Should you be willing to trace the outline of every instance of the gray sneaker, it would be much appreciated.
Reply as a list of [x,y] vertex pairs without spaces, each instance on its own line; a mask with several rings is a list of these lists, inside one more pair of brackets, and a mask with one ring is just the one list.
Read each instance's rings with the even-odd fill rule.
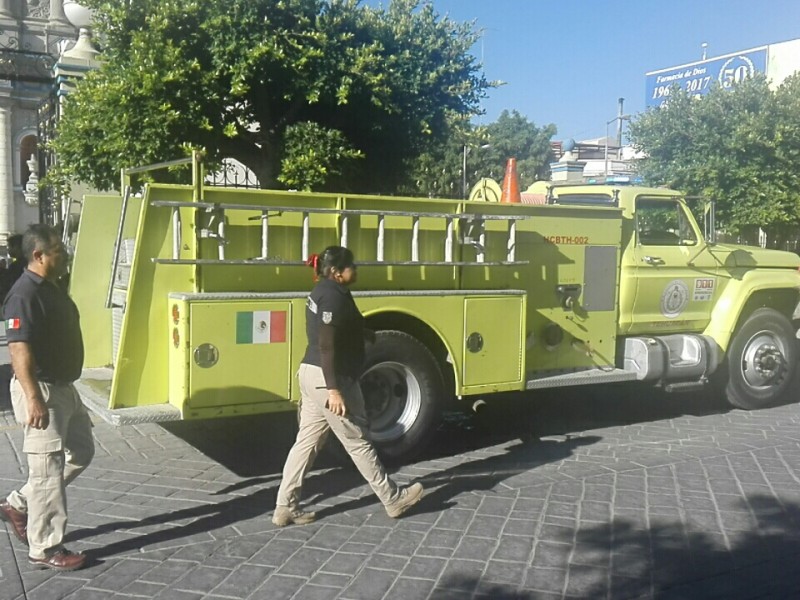
[[386,512],[392,518],[397,518],[404,514],[407,510],[419,502],[423,496],[424,490],[422,484],[418,483],[413,484],[400,489],[398,498],[390,504],[386,506]]
[[310,524],[316,520],[316,514],[313,512],[305,512],[297,508],[292,508],[285,506],[276,506],[272,519],[272,523],[279,527],[285,527],[291,524],[302,525]]

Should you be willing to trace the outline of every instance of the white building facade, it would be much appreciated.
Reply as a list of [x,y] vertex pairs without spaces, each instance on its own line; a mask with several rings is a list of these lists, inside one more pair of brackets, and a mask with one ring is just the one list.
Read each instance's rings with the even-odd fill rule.
[[22,231],[28,224],[41,221],[36,188],[38,173],[38,110],[43,101],[53,94],[55,84],[54,69],[58,55],[75,41],[77,32],[64,14],[64,0],[0,0],[0,249],[4,248],[9,234]]

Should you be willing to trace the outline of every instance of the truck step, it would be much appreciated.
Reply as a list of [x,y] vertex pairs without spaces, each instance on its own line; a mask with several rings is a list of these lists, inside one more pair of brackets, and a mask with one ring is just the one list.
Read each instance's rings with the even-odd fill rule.
[[562,373],[529,379],[526,384],[526,390],[543,389],[595,384],[598,383],[608,383],[634,381],[637,379],[637,373],[616,368],[614,369],[590,369],[576,372]]
[[707,381],[689,381],[687,382],[677,382],[666,384],[663,389],[667,392],[680,393],[701,390],[707,386]]
[[155,422],[176,421],[182,419],[180,410],[166,403],[137,407],[113,409],[107,408],[113,370],[109,368],[94,368],[92,369],[84,369],[81,379],[74,384],[85,406],[91,411],[108,423],[115,426],[132,425]]

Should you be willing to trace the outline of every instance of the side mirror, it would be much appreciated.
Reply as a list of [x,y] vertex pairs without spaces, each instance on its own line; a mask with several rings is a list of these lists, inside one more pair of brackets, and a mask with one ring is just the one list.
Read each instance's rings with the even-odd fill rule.
[[715,200],[707,200],[704,205],[704,236],[708,245],[715,245],[717,241],[716,236],[715,209]]

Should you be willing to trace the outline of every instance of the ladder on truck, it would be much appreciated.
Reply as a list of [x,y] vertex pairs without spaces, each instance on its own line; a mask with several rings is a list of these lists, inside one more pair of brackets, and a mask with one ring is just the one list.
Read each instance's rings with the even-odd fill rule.
[[[129,202],[134,196],[130,175],[187,164],[193,164],[194,197],[192,201],[151,200],[150,206],[171,209],[172,256],[168,258],[150,258],[154,263],[193,265],[244,265],[303,266],[310,256],[312,216],[337,216],[340,246],[348,246],[351,221],[366,215],[378,220],[375,232],[375,260],[358,260],[361,266],[502,266],[527,265],[529,261],[516,259],[517,221],[533,218],[524,214],[497,214],[473,212],[443,212],[334,208],[315,208],[304,206],[207,202],[202,200],[203,176],[197,155],[193,157],[122,170],[123,194],[111,265],[112,269],[105,305],[112,312],[114,348],[112,356],[117,357],[117,347],[128,290],[128,280],[135,249],[133,239],[122,239]],[[236,211],[261,213],[252,219],[260,219],[260,254],[251,258],[230,258],[225,255],[229,237],[226,231],[226,213]],[[287,260],[270,254],[270,225],[272,219],[285,213],[300,213],[302,221],[300,260]],[[216,239],[217,256],[213,258],[181,258],[182,238],[181,209],[192,208],[208,215],[207,222],[196,231],[199,239]],[[386,219],[394,217],[411,218],[411,236],[409,246],[410,260],[391,260],[386,255]],[[421,219],[443,220],[443,235],[440,258],[435,260],[420,260]],[[487,260],[486,244],[487,222],[507,222],[506,254],[504,260]],[[457,259],[456,243],[474,248],[474,260]]]
[[[151,206],[171,208],[172,257],[168,258],[152,258],[152,262],[164,264],[203,265],[264,265],[303,266],[310,255],[311,215],[335,215],[339,218],[340,245],[348,247],[350,219],[372,215],[377,218],[375,245],[376,260],[359,260],[359,266],[521,266],[530,262],[516,258],[517,221],[531,218],[531,215],[507,215],[476,213],[450,213],[370,209],[316,208],[289,206],[153,200]],[[227,235],[225,222],[226,211],[260,212],[260,255],[252,258],[226,258]],[[112,274],[106,301],[106,308],[118,307],[127,286],[126,273],[133,255],[133,240],[122,239],[127,204],[132,194],[129,186],[125,188],[112,261]],[[270,219],[285,213],[302,213],[301,259],[292,261],[270,255]],[[205,212],[209,217],[207,225],[198,231],[200,238],[215,239],[217,243],[217,256],[213,258],[181,258],[182,236],[181,208],[190,208]],[[410,260],[391,260],[386,257],[385,240],[385,220],[390,217],[411,217]],[[444,221],[441,260],[420,260],[420,223],[421,219],[440,219]],[[504,260],[487,261],[486,244],[486,224],[491,221],[507,223],[506,255]],[[475,248],[475,260],[456,260],[456,242]]]
[[[170,264],[203,265],[229,264],[234,265],[273,265],[294,266],[303,265],[310,255],[311,215],[333,215],[339,218],[340,246],[348,247],[350,219],[365,216],[377,217],[375,244],[376,260],[358,260],[360,266],[469,266],[473,265],[492,266],[525,265],[530,261],[516,259],[516,239],[517,221],[530,218],[530,215],[510,215],[467,213],[451,213],[370,209],[325,208],[183,201],[154,201],[150,205],[172,208],[172,258],[152,258],[155,263]],[[226,258],[226,213],[230,211],[260,212],[261,230],[261,250],[259,256],[252,258]],[[286,213],[302,213],[301,261],[286,260],[270,255],[269,242],[270,219]],[[182,245],[180,208],[192,208],[209,214],[208,225],[199,230],[200,237],[217,240],[217,258],[180,259]],[[385,249],[385,222],[388,217],[411,217],[410,260],[387,260]],[[421,219],[440,219],[444,221],[444,232],[441,260],[420,260],[420,223]],[[490,221],[507,221],[506,258],[500,261],[488,261],[486,257],[486,224]],[[456,231],[463,234],[457,242],[475,247],[475,260],[455,260]]]

